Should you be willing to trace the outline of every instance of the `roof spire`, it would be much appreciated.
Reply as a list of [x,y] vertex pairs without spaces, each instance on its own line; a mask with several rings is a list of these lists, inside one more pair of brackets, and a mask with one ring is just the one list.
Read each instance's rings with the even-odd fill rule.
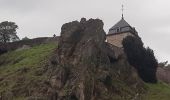
[[124,5],[122,3],[122,10],[121,8],[122,12],[122,19],[124,19],[123,13],[124,9]]

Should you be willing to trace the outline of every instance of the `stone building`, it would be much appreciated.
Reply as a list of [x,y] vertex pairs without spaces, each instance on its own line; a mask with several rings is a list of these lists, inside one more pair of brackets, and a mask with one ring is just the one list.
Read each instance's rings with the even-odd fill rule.
[[108,33],[107,36],[107,42],[114,45],[118,47],[122,47],[122,42],[124,38],[131,35],[132,36],[138,36],[138,34],[134,27],[130,26],[125,20],[122,14],[122,17],[120,21],[116,23],[113,27],[110,28]]

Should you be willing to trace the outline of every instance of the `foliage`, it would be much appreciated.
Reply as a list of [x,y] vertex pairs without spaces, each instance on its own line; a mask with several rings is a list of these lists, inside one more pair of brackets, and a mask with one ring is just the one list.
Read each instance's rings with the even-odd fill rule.
[[56,34],[54,34],[53,37],[56,37]]
[[168,61],[164,61],[166,62],[161,62],[159,63],[159,67],[166,68],[170,68],[170,64],[168,64]]
[[5,22],[1,22],[0,25],[0,42],[5,43],[11,41],[15,41],[19,40],[19,37],[15,34],[17,34],[16,29],[17,31],[18,27],[15,23],[16,22],[12,22],[4,21]]
[[28,37],[24,37],[24,38],[21,39],[23,40],[29,40],[29,38]]
[[7,52],[7,50],[3,48],[1,48],[0,51],[0,55]]
[[153,83],[157,82],[156,73],[157,68],[158,64],[158,63],[154,55],[153,49],[152,51],[148,46],[148,48],[144,48],[142,40],[140,38],[131,36],[126,37],[123,41],[123,44],[124,50],[127,55],[129,63],[134,66],[137,70],[139,75],[145,82],[149,82]]

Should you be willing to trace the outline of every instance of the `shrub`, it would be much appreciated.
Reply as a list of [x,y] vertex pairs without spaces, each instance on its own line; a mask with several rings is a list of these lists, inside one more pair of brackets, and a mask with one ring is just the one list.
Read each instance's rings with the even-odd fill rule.
[[2,49],[0,49],[0,54],[6,53],[7,51],[8,50]]
[[142,79],[142,80],[146,82],[155,83],[157,82],[156,73],[157,68],[158,64],[158,63],[154,55],[154,54],[153,50],[148,47],[149,48],[145,48],[143,45],[143,44],[142,40],[139,37],[127,36],[123,41],[122,43],[124,48],[124,50],[127,56],[129,63],[137,69],[139,75]]

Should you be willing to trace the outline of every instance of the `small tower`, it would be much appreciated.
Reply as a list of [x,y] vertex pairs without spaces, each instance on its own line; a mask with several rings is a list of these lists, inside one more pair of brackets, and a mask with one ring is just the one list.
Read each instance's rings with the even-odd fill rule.
[[122,47],[122,42],[124,38],[130,35],[133,36],[138,36],[138,34],[134,27],[132,27],[124,20],[123,11],[123,5],[122,8],[122,17],[120,21],[116,23],[113,27],[110,28],[108,33],[107,36],[107,42],[112,44],[113,45],[117,46],[118,47]]

